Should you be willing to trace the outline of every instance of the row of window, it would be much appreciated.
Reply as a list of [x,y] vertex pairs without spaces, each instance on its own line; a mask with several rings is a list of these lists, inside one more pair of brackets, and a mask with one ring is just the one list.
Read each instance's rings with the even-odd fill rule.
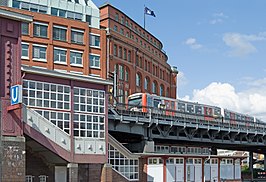
[[[25,2],[23,1],[13,0],[12,5],[13,8],[16,8],[26,10],[33,12],[35,12],[47,14],[49,12],[47,6],[42,6],[42,5]],[[83,14],[81,13],[74,12],[66,10],[55,8],[52,7],[51,10],[51,15],[56,16],[57,16],[70,19],[82,21],[83,19]],[[84,20],[90,24],[91,24],[91,15],[86,15],[86,20]]]
[[127,19],[126,20],[124,16],[121,16],[121,18],[119,18],[119,14],[117,13],[116,12],[114,19],[121,24],[124,25],[134,31],[134,32],[148,41],[158,48],[160,49],[159,44],[156,40],[152,38],[153,37],[148,35],[150,34],[145,34],[145,31],[140,30],[143,28],[138,28],[136,24],[133,28],[133,23],[131,22],[129,23]]
[[206,155],[211,153],[210,152],[208,148],[195,147],[191,147],[175,146],[169,146],[159,145],[155,145],[154,147],[154,151],[157,153],[169,153],[186,154],[202,154]]
[[[47,23],[35,22],[33,24],[33,36],[38,37],[44,38],[48,38],[48,25]],[[67,41],[67,34],[68,28],[65,26],[53,25],[53,30],[52,28],[53,34],[53,40],[66,41]],[[80,44],[84,44],[84,30],[79,29],[71,28],[71,43]],[[100,37],[99,35],[91,34],[89,35],[90,45],[90,46],[99,48],[100,46]],[[22,34],[25,35],[29,35],[29,23],[22,23]]]
[[[128,38],[130,38],[141,46],[146,49],[153,54],[158,57],[162,59],[164,59],[163,54],[158,53],[157,50],[152,48],[136,36],[136,38],[133,33],[128,32],[127,31],[125,35],[124,30],[123,28],[120,28],[120,34],[124,36],[124,35]],[[116,32],[118,32],[118,28],[117,25],[114,25],[113,30]]]
[[[163,70],[157,66],[153,64],[149,61],[148,61],[142,57],[138,55],[136,55],[135,65],[141,68],[144,68],[145,71],[149,72],[158,77],[161,79],[167,79],[167,81],[169,81],[168,78],[169,73],[167,73]],[[131,51],[126,49],[127,48],[123,48],[120,46],[116,46],[118,45],[114,44],[113,49],[113,55],[122,59],[126,61],[131,62],[132,58],[132,56]],[[152,64],[152,68],[151,66]]]
[[[185,161],[187,165],[188,164],[202,164],[202,162],[203,162],[201,158],[187,158],[186,160],[183,158],[168,158],[166,161],[167,164],[184,164]],[[149,158],[148,160],[148,164],[151,165],[158,165],[163,164],[163,159],[161,158]],[[206,159],[204,162],[204,163],[209,164],[218,164],[218,159],[216,158],[212,158],[214,159]],[[233,159],[222,159],[221,162],[221,164],[233,164]],[[239,164],[240,162],[240,160],[238,158],[236,161],[236,164]]]
[[[150,81],[151,80],[147,77],[144,78],[144,86],[143,84],[142,80],[143,80],[141,75],[140,73],[136,73],[136,86],[138,87],[142,87],[143,85],[145,90],[148,92],[151,90],[151,92],[155,94],[159,94],[161,96],[168,96],[169,92],[168,88],[166,91],[164,85],[161,84],[159,88],[159,93],[158,90],[158,83],[155,81],[154,80],[151,84]],[[123,81],[128,82],[129,82],[129,69],[125,66],[118,64],[113,68],[118,76],[119,82]]]
[[23,1],[13,0],[12,7],[15,8],[26,10],[34,12],[42,13],[46,14],[48,10],[48,7],[46,6],[44,6],[36,4],[28,3]]
[[[67,59],[69,59],[70,65],[75,66],[83,67],[83,52],[81,51],[63,49],[65,48],[54,47],[53,52],[53,59],[54,63],[63,64],[67,65]],[[47,62],[47,46],[45,45],[33,44],[32,47],[32,58],[34,61],[38,61]],[[90,54],[89,57],[90,68],[96,68],[100,69],[100,55],[92,54]],[[30,59],[29,51],[30,47],[30,44],[28,43],[23,42],[22,45],[22,59]]]

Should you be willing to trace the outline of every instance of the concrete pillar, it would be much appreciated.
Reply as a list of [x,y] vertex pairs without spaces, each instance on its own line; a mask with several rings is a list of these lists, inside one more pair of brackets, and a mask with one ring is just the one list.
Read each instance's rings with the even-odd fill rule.
[[251,178],[253,181],[253,152],[249,152],[249,169],[251,173]]
[[105,164],[102,170],[101,181],[102,182],[110,182],[114,181],[112,179],[112,169],[113,171],[112,166],[111,164]]
[[2,174],[1,175],[0,181],[9,181],[24,182],[25,180],[26,159],[25,144],[25,138],[21,136],[22,137],[13,137],[1,136],[2,140],[1,144],[2,144],[0,153],[2,154],[2,160],[1,158],[2,164],[0,166]]
[[78,164],[73,163],[69,163],[67,166],[67,167],[69,171],[68,181],[71,182],[78,182]]

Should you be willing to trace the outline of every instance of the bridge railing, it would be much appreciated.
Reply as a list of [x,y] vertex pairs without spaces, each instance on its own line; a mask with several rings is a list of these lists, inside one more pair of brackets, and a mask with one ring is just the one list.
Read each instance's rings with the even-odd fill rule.
[[116,103],[114,107],[118,114],[121,115],[132,117],[137,117],[157,119],[160,121],[173,121],[176,123],[181,123],[192,124],[205,125],[209,127],[217,127],[238,130],[247,131],[262,132],[260,133],[266,132],[266,123],[247,122],[239,120],[226,120],[221,116],[207,116],[205,115],[186,112],[179,111],[175,110],[170,110],[162,108],[146,107],[143,106],[139,107],[132,105],[124,104],[120,103]]

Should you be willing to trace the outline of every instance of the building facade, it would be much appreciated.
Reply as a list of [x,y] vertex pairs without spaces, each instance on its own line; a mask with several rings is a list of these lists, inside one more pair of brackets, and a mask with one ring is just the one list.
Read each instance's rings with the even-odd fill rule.
[[[33,181],[37,180],[44,181],[104,181],[103,170],[107,160],[108,122],[108,86],[113,84],[106,80],[106,65],[101,44],[105,44],[105,30],[99,30],[99,9],[90,1],[44,1],[40,2],[35,0],[29,1],[22,1],[13,0],[9,1],[1,1],[0,11],[18,15],[32,20],[14,21],[1,14],[5,19],[1,20],[1,121],[1,141],[3,141],[3,156],[6,160],[4,163],[2,180],[10,179],[14,181]],[[11,105],[10,100],[10,87],[16,85],[22,86],[21,94],[23,103]],[[11,170],[7,167],[15,155],[21,157],[18,167]],[[14,174],[21,169],[19,175]]]
[[100,7],[100,25],[107,30],[106,50],[107,58],[107,64],[109,65],[108,72],[114,72],[117,76],[116,88],[117,92],[116,95],[119,102],[124,103],[128,95],[139,92],[145,92],[167,97],[176,98],[176,91],[177,87],[176,78],[178,73],[176,67],[171,67],[167,62],[168,58],[166,54],[163,50],[163,44],[154,36],[142,27],[120,10],[107,3]]

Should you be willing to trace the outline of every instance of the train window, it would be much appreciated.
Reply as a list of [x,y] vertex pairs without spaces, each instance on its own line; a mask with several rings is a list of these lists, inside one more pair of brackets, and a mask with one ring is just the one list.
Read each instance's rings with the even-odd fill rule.
[[178,110],[182,112],[185,112],[185,104],[183,103],[178,103]]
[[236,114],[235,119],[236,117],[236,120],[240,121],[242,119],[241,116],[242,115]]
[[187,104],[187,112],[192,113],[194,113],[194,106],[190,104]]
[[128,101],[129,109],[130,109],[135,106],[142,106],[142,99],[140,98],[136,98],[134,99],[129,99]]
[[204,107],[204,108],[205,113],[204,111],[205,115],[212,116],[212,108]]
[[152,107],[152,97],[148,96],[147,97],[147,105],[148,107]]
[[221,114],[221,109],[219,108],[215,108],[214,111],[214,115],[216,116],[220,116]]
[[227,111],[224,112],[225,116],[225,119],[230,119],[230,113]]
[[171,109],[174,110],[175,110],[175,102],[173,100],[171,103]]
[[202,114],[202,107],[200,106],[195,106],[195,113],[198,114]]
[[159,100],[154,100],[153,103],[153,107],[158,108],[161,101]]

